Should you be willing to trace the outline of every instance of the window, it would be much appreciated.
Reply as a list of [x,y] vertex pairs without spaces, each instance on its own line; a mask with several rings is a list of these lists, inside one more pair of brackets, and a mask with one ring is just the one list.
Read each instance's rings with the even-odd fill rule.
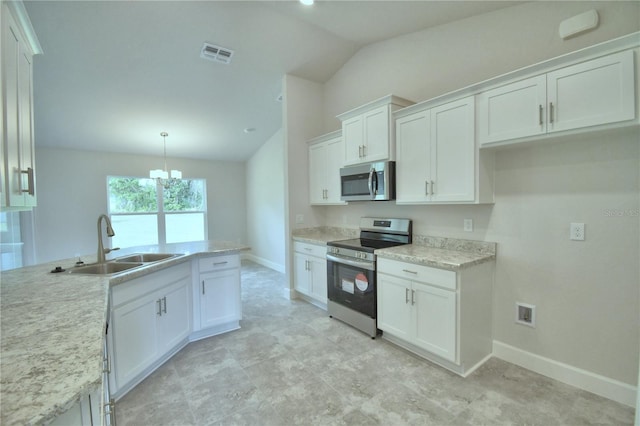
[[175,243],[191,241],[201,241],[207,239],[206,200],[206,183],[204,179],[185,179],[174,181],[166,188],[159,184],[154,179],[131,177],[115,177],[111,176],[107,178],[108,190],[108,211],[116,235],[112,239],[112,247],[126,247],[155,244]]

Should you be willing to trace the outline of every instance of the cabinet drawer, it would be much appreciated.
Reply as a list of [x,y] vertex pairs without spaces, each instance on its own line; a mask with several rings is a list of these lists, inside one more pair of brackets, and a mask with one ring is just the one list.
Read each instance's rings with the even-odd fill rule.
[[136,299],[147,294],[152,293],[169,285],[190,276],[191,274],[191,263],[187,261],[149,274],[144,276],[127,281],[111,287],[111,302],[113,308]]
[[199,273],[225,269],[240,267],[239,255],[235,254],[234,255],[218,256],[214,256],[204,257],[199,259]]
[[411,280],[429,284],[452,290],[456,290],[456,272],[420,265],[380,258],[377,261],[378,272],[387,274]]
[[326,245],[318,245],[299,242],[295,241],[294,244],[294,251],[301,253],[318,257],[325,258],[326,256]]

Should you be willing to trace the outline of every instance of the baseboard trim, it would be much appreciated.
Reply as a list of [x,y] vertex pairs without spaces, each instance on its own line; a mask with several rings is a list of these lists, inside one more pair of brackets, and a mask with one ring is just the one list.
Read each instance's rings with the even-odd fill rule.
[[250,253],[242,253],[242,259],[246,259],[254,262],[261,265],[274,270],[278,272],[285,273],[285,266],[254,255]]
[[499,358],[553,379],[587,391],[612,400],[631,407],[636,407],[637,390],[635,386],[600,375],[560,362],[525,351],[501,342],[493,340],[493,355]]

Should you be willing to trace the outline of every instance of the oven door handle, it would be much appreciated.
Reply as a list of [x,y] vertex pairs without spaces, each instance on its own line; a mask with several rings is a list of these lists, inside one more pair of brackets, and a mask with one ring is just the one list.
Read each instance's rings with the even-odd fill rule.
[[348,265],[365,269],[371,271],[375,271],[375,262],[360,261],[349,259],[343,257],[327,254],[326,256],[327,260],[338,263]]

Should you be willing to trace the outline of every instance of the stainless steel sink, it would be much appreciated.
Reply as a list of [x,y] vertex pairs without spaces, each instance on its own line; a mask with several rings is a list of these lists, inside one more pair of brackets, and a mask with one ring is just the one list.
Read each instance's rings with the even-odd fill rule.
[[115,263],[126,262],[140,262],[144,263],[155,262],[168,259],[174,257],[180,256],[180,254],[158,253],[141,253],[122,257],[115,259]]
[[143,266],[143,263],[124,263],[110,262],[106,263],[92,264],[79,267],[72,268],[67,272],[74,274],[105,275],[109,275],[117,273],[122,272],[142,266]]

